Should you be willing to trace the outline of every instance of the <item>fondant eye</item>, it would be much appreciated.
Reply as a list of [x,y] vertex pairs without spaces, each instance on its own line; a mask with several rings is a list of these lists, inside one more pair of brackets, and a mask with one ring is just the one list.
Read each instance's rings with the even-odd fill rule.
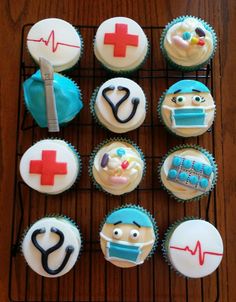
[[137,240],[139,236],[139,231],[134,229],[135,230],[131,230],[130,234],[130,238],[134,240]]
[[183,96],[180,96],[176,97],[176,104],[180,106],[183,106],[185,102],[185,97]]
[[202,103],[202,98],[198,95],[194,95],[192,98],[193,103],[196,105],[200,105],[201,101]]
[[113,237],[116,239],[120,239],[123,233],[121,229],[119,228],[115,228],[113,231]]

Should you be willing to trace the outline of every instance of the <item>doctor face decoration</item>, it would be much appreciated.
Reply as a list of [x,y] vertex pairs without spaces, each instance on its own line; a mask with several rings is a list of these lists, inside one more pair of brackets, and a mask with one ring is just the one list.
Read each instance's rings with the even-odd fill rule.
[[105,143],[101,146],[98,146],[98,151],[95,150],[91,157],[91,162],[92,170],[90,170],[90,174],[94,180],[97,187],[102,189],[107,192],[114,195],[121,195],[133,191],[139,184],[142,178],[145,168],[145,164],[144,157],[140,149],[136,146],[123,140],[119,141],[112,140],[112,141]]
[[209,89],[202,83],[194,80],[182,80],[171,86],[161,98],[160,100],[158,109],[161,119],[169,130],[176,135],[184,137],[191,137],[200,135],[206,132],[212,125],[215,115],[215,104]]
[[106,260],[119,267],[124,268],[134,267],[143,263],[147,257],[152,255],[156,246],[157,236],[157,228],[154,220],[148,212],[142,208],[137,206],[127,205],[126,207],[115,210],[107,217],[100,233],[100,240],[101,248]]
[[99,89],[95,91],[91,101],[91,109],[95,119],[99,121],[102,125],[111,131],[117,133],[124,133],[133,130],[137,128],[143,123],[146,116],[146,98],[144,93],[142,89],[138,84],[131,80],[126,78],[114,78],[105,82]]

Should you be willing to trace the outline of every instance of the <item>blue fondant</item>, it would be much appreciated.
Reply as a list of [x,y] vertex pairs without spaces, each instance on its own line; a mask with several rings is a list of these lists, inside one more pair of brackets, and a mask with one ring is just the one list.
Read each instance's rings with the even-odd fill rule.
[[126,151],[122,148],[119,148],[119,150],[118,148],[116,152],[119,157],[123,157],[121,156],[125,155]]
[[208,181],[206,178],[202,178],[199,183],[200,187],[205,188],[207,187],[209,182]]
[[179,180],[184,181],[186,181],[188,177],[188,174],[185,172],[180,172],[178,176]]
[[[53,83],[56,105],[58,117],[59,124],[62,125],[67,123],[73,119],[80,111],[82,109],[83,105],[81,98],[80,92],[75,83],[68,78],[61,75],[57,73],[54,73],[54,78]],[[27,108],[39,126],[43,128],[47,126],[46,104],[44,83],[41,77],[40,69],[38,71],[23,83],[24,97]]]
[[175,179],[177,175],[177,171],[173,169],[171,169],[168,174],[168,178],[174,179],[174,177]]
[[193,166],[193,167],[196,172],[200,172],[202,169],[202,164],[198,162],[195,162]]
[[172,85],[167,91],[166,94],[174,94],[176,91],[181,90],[177,93],[181,94],[182,93],[195,93],[197,92],[193,90],[199,90],[197,91],[209,93],[210,91],[207,86],[206,86],[202,83],[198,81],[190,80],[181,80]]
[[203,109],[199,108],[188,108],[184,109],[174,109],[172,115],[172,117],[175,121],[175,125],[178,126],[204,126],[205,124],[205,113]]
[[128,208],[123,208],[113,212],[107,217],[106,222],[108,224],[114,224],[120,221],[121,221],[122,224],[134,224],[134,221],[140,225],[142,227],[153,227],[152,223],[148,215],[141,210],[140,210],[136,208],[130,208],[126,207]]
[[195,175],[191,175],[189,178],[189,182],[194,185],[198,183],[198,177]]
[[177,167],[180,166],[180,165],[182,161],[182,159],[180,157],[176,156],[174,156],[172,163],[173,165]]
[[182,35],[183,40],[189,40],[191,37],[191,33],[189,32],[184,32]]
[[110,242],[109,251],[109,255],[110,257],[114,257],[126,260],[134,261],[134,263],[137,259],[139,255],[139,248],[138,246],[126,245],[113,242]]
[[212,173],[213,169],[211,166],[204,165],[203,170],[204,174],[208,176]]
[[183,163],[183,167],[186,169],[190,169],[192,165],[192,161],[187,159],[184,159]]

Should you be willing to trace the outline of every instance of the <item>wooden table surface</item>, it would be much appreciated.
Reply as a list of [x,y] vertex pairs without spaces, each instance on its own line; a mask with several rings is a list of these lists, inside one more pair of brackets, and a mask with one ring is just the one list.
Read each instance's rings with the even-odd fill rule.
[[[0,96],[1,100],[0,133],[0,171],[1,175],[0,194],[0,301],[45,301],[194,301],[214,301],[231,302],[236,301],[236,251],[235,204],[236,199],[235,166],[235,135],[236,115],[234,102],[236,101],[236,36],[235,31],[236,0],[185,0],[177,1],[112,0],[48,1],[0,0],[1,24]],[[107,197],[96,191],[77,190],[66,193],[62,198],[45,201],[45,197],[34,192],[29,193],[29,188],[23,188],[23,222],[19,233],[31,222],[48,212],[63,212],[77,220],[85,237],[85,251],[73,272],[58,280],[43,280],[27,268],[21,255],[11,256],[12,243],[15,239],[12,235],[13,221],[15,233],[17,233],[19,212],[17,193],[15,185],[18,178],[18,152],[22,152],[31,145],[32,140],[37,140],[47,135],[46,131],[37,128],[29,131],[20,131],[18,125],[22,118],[22,94],[19,90],[20,72],[20,53],[22,28],[25,24],[34,23],[43,18],[52,17],[62,18],[76,25],[99,25],[104,19],[120,15],[133,18],[142,26],[152,27],[164,25],[175,17],[187,14],[198,16],[209,22],[215,29],[219,38],[219,46],[213,61],[213,77],[211,81],[217,106],[217,114],[213,132],[205,134],[197,140],[187,140],[183,142],[197,142],[214,153],[219,169],[219,176],[216,188],[210,198],[205,198],[199,203],[179,204],[171,199],[161,190],[145,191],[145,186],[156,184],[155,175],[155,159],[147,163],[149,171],[142,186],[144,190],[132,193],[122,199]],[[122,203],[120,202],[139,202],[153,212],[158,222],[161,239],[168,224],[185,215],[202,216],[216,225],[223,237],[225,252],[223,260],[217,272],[203,280],[186,280],[169,271],[161,256],[160,245],[153,259],[139,268],[122,271],[105,262],[99,248],[92,246],[98,239],[98,226],[106,211]],[[173,137],[160,128],[155,111],[149,110],[147,121],[152,127],[144,127],[128,136],[137,141],[151,159],[153,153],[163,155],[171,147],[184,141]],[[79,188],[90,186],[86,170],[87,156],[95,145],[110,134],[103,130],[92,127],[76,127],[72,125],[65,129],[60,136],[73,142],[77,146],[84,157],[83,161],[84,167],[83,178],[79,184]],[[98,78],[79,78],[79,83],[83,91],[85,108],[80,117],[80,123],[87,121],[92,123],[88,108],[88,103],[93,88],[102,81],[103,71]],[[155,79],[140,79],[151,105],[155,109],[159,97],[166,84],[160,80],[155,87]],[[92,40],[93,32],[89,32],[84,29],[85,51],[81,64],[88,65],[93,61],[92,48]],[[158,41],[152,39],[152,61],[155,67],[161,59]],[[147,34],[152,35],[151,29],[147,29]],[[16,212],[13,218],[13,208]],[[148,132],[151,128],[152,135]]]

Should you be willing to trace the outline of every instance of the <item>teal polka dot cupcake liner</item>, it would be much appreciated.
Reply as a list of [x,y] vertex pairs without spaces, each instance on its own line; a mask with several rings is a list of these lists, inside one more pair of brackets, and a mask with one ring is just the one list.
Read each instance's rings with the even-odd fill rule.
[[[209,63],[212,58],[214,57],[217,47],[217,36],[213,28],[205,21],[200,18],[194,16],[188,15],[184,16],[181,16],[176,18],[166,25],[161,35],[160,42],[160,48],[167,62],[174,68],[185,72],[189,72],[198,70]],[[212,33],[213,43],[213,50],[211,54],[207,60],[200,64],[192,66],[186,66],[180,65],[174,62],[168,55],[167,51],[165,50],[164,43],[165,37],[169,29],[174,25],[185,20],[187,18],[193,18],[202,23],[202,24],[205,28],[207,30]]]
[[[218,168],[214,158],[213,157],[207,150],[198,145],[184,144],[185,145],[180,145],[173,148],[163,157],[158,167],[158,174],[159,180],[163,189],[172,197],[179,202],[185,203],[184,202],[198,201],[202,198],[209,195],[209,193],[213,190],[218,178]],[[187,199],[182,199],[173,194],[171,190],[167,189],[161,178],[161,170],[163,165],[165,161],[170,155],[176,151],[180,150],[184,150],[182,149],[194,149],[199,151],[205,155],[208,159],[213,169],[214,175],[211,186],[210,187],[208,191],[204,192],[198,196]]]

